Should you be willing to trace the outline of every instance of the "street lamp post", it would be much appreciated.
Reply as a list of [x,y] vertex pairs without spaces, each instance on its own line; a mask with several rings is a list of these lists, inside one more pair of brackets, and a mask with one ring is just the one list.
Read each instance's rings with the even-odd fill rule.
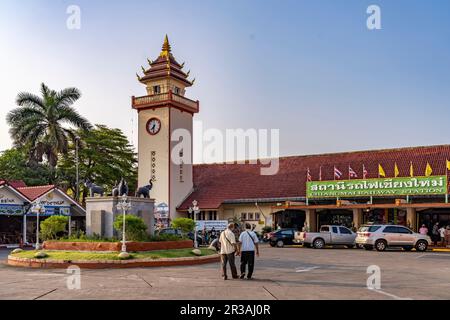
[[194,221],[194,247],[197,248],[198,248],[197,234],[196,217],[197,215],[200,211],[198,205],[198,203],[195,199],[192,203],[193,206],[189,208],[189,213],[193,213]]
[[79,199],[79,142],[80,138],[76,136],[75,141],[75,151],[76,169],[76,194],[75,199],[78,203]]
[[41,214],[43,207],[38,203],[41,201],[37,200],[37,202],[33,205],[32,210],[33,213],[36,213],[37,217],[36,237],[36,241],[35,248],[36,250],[40,250],[41,248],[39,240],[39,220],[40,212]]
[[126,234],[125,236],[126,228],[125,226],[126,222],[126,211],[130,209],[131,209],[132,206],[130,202],[128,202],[128,198],[126,194],[122,194],[121,200],[117,205],[118,210],[122,210],[123,215],[123,219],[122,238],[122,246],[121,251],[126,253],[127,252],[126,245]]

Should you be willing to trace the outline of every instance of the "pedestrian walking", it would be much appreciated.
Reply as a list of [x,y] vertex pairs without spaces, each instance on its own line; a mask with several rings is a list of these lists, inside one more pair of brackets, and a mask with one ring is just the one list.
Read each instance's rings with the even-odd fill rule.
[[446,229],[443,225],[438,231],[439,231],[440,240],[441,242],[441,246],[445,246],[446,244],[445,237]]
[[221,256],[222,276],[224,280],[228,280],[227,271],[227,263],[229,264],[231,271],[233,280],[238,278],[237,270],[235,263],[235,255],[239,255],[239,249],[237,245],[235,235],[233,232],[235,225],[232,223],[230,223],[227,228],[220,235],[219,239],[221,248],[220,251]]
[[245,225],[246,230],[240,234],[239,240],[240,246],[240,251],[241,259],[240,270],[241,274],[239,278],[244,279],[246,275],[246,268],[248,264],[248,268],[247,279],[251,280],[254,271],[255,253],[256,250],[256,254],[259,258],[259,253],[258,238],[255,232],[251,230],[251,226],[248,222]]
[[436,222],[432,229],[432,239],[434,243],[435,246],[437,246],[437,244],[440,238],[439,229],[439,222]]
[[217,233],[214,227],[211,229],[210,235],[211,239],[214,239],[212,240],[216,239],[217,235]]
[[419,230],[419,233],[422,235],[427,235],[428,233],[428,229],[424,223]]

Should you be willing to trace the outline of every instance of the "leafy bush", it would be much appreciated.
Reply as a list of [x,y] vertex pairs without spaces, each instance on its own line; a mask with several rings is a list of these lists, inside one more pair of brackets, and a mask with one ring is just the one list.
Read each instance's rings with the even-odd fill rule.
[[272,227],[270,226],[264,226],[262,229],[262,233],[265,234],[263,233],[268,233],[272,232]]
[[40,226],[40,230],[41,236],[43,240],[49,240],[58,239],[58,237],[61,237],[63,232],[64,233],[67,229],[68,221],[69,221],[68,217],[64,216],[52,216],[41,222]]
[[162,235],[148,236],[146,240],[146,241],[151,242],[171,241],[178,241],[185,240],[189,240],[189,238],[183,237],[177,236],[179,235],[169,234],[164,234]]
[[[125,215],[125,219],[126,239],[128,241],[145,241],[147,237],[147,226],[142,218],[132,215]],[[114,222],[114,229],[121,234],[123,226],[123,215],[118,215]]]
[[172,228],[181,230],[183,234],[186,234],[190,232],[193,232],[195,228],[195,224],[194,220],[187,218],[176,218],[174,219],[173,219],[171,224]]
[[119,241],[119,239],[115,237],[111,238],[106,238],[102,237],[98,234],[94,234],[90,236],[86,235],[83,231],[79,230],[78,231],[67,237],[60,239],[60,241],[67,242],[115,242]]

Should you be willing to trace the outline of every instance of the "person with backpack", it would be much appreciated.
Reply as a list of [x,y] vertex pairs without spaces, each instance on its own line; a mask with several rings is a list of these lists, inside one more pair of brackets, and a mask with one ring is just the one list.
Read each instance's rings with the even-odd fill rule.
[[246,275],[246,266],[248,265],[247,279],[251,280],[253,275],[255,258],[255,250],[257,255],[259,258],[259,253],[258,238],[255,232],[251,230],[251,226],[248,222],[245,225],[245,231],[240,234],[239,241],[241,260],[240,270],[241,272],[240,278],[244,279]]

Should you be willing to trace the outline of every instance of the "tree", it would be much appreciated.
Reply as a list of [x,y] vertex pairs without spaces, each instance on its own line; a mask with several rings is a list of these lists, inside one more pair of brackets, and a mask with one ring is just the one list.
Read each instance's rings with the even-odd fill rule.
[[[147,226],[142,218],[133,215],[127,214],[125,217],[126,240],[133,241],[144,241],[147,237]],[[113,226],[115,230],[121,234],[123,229],[123,215],[116,216]]]
[[[137,157],[133,147],[121,130],[109,128],[103,125],[96,125],[92,130],[88,131],[79,130],[75,133],[80,136],[79,149],[79,169],[80,179],[87,179],[105,187],[107,192],[111,192],[112,188],[123,176],[128,183],[130,192],[135,191],[137,180]],[[76,188],[76,173],[75,144],[71,143],[67,154],[59,161],[57,174],[59,183],[70,191],[70,193],[75,194]],[[87,189],[82,185],[80,189],[82,193],[82,200],[87,196]]]
[[181,230],[183,234],[186,234],[195,230],[195,224],[194,220],[187,218],[176,218],[171,221],[172,228],[179,229]]
[[75,138],[74,134],[71,128],[64,126],[64,123],[83,130],[91,130],[91,125],[87,120],[75,111],[71,105],[80,98],[81,94],[79,90],[75,88],[67,88],[58,92],[49,89],[43,82],[41,85],[41,92],[42,98],[31,93],[23,92],[19,93],[15,102],[19,107],[10,111],[7,115],[7,123],[11,126],[10,130],[10,134],[14,142],[15,146],[26,146],[29,151],[29,161],[36,163],[42,163],[45,157],[48,163],[52,169],[56,167],[59,153],[65,154],[68,150],[69,140]]
[[13,148],[0,153],[0,178],[13,181],[18,180],[22,180],[29,186],[52,184],[52,173],[48,166],[39,164],[32,167],[29,166],[27,162],[27,153],[23,149]]
[[59,235],[67,230],[68,221],[69,221],[68,217],[64,216],[52,216],[41,222],[40,227],[41,235],[43,240],[50,240],[57,239],[58,235]]

